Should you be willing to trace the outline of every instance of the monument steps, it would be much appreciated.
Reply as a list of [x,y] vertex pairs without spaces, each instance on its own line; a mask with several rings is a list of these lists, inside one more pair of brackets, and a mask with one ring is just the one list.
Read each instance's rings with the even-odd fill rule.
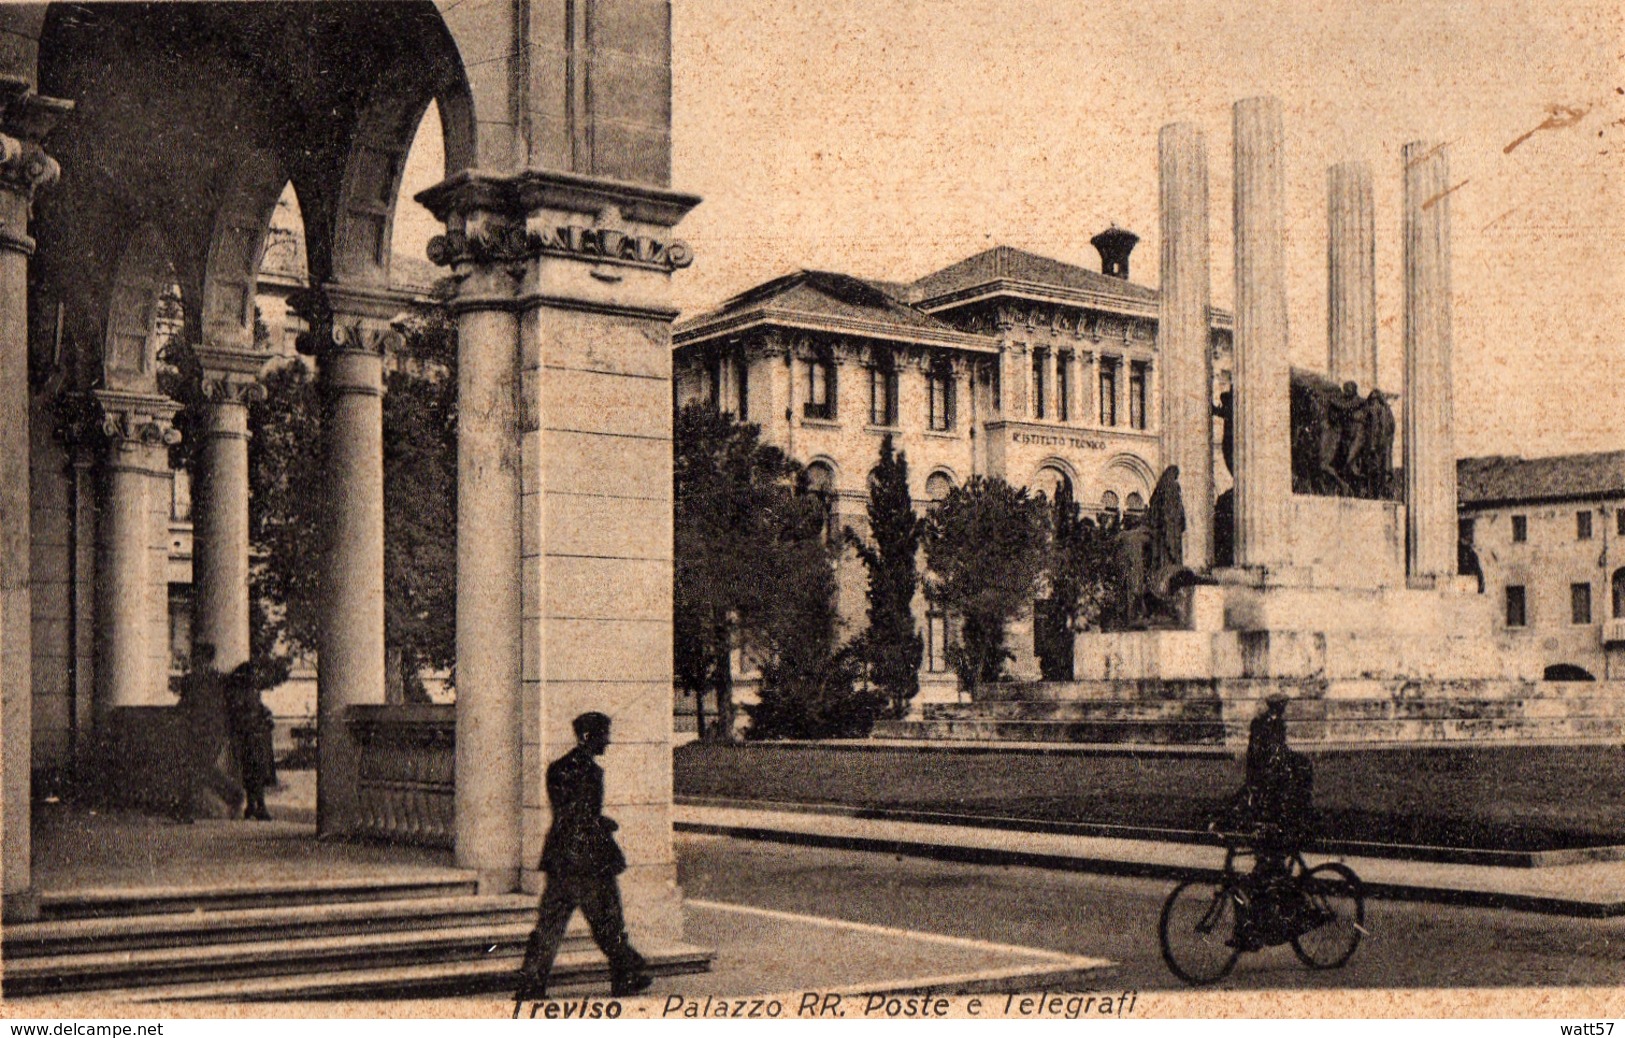
[[[1129,684],[1157,686],[1165,695],[1137,701],[1124,696],[1124,682],[1029,683],[986,687],[977,693],[990,696],[971,703],[921,703],[918,718],[877,723],[876,738],[954,742],[1006,742],[1168,746],[1243,746],[1260,697],[1280,688],[1281,682],[1211,681],[1170,682],[1149,680]],[[1295,745],[1617,742],[1625,737],[1625,697],[1606,694],[1587,684],[1521,681],[1432,683],[1429,695],[1406,694],[1406,682],[1305,682],[1301,691],[1317,693],[1292,699],[1287,715],[1289,737]],[[1446,687],[1456,695],[1438,694]]]
[[[6,926],[2,995],[13,998],[96,991],[118,999],[191,998],[379,998],[410,993],[468,994],[509,990],[535,916],[535,900],[527,895],[476,896],[471,881],[449,897],[440,893],[443,884],[401,883],[375,881],[358,887],[357,893],[380,895],[351,902],[331,901],[332,890],[212,889],[182,900],[177,892],[73,895],[55,895],[50,906],[62,916]],[[607,976],[607,964],[578,919],[565,938],[556,972],[557,984],[585,983]],[[710,953],[680,944],[652,944],[643,949],[658,973],[699,972],[708,968]]]

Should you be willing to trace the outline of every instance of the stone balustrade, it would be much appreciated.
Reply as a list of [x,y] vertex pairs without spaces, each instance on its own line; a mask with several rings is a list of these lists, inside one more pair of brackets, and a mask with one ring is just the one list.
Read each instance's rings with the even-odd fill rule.
[[452,848],[455,834],[454,771],[455,743],[455,709],[449,705],[351,705],[344,717],[358,756],[355,815],[349,830],[355,835],[413,845]]

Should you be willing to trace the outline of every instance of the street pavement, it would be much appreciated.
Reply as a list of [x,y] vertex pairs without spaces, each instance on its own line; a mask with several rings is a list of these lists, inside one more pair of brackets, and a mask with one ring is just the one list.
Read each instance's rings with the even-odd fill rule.
[[[1157,918],[1172,881],[1026,867],[930,860],[919,857],[680,833],[676,839],[680,881],[685,897],[1111,960],[1116,964],[1108,985],[1145,991],[1185,989],[1160,960]],[[1615,988],[1625,984],[1625,918],[1588,919],[1506,910],[1372,899],[1367,906],[1368,937],[1344,969],[1307,971],[1286,947],[1244,956],[1220,990],[1247,991],[1276,989]]]

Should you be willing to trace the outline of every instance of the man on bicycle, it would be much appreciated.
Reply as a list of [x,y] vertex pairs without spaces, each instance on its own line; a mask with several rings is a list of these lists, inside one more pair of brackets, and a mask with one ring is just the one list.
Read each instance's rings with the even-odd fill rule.
[[1307,757],[1289,750],[1286,737],[1286,708],[1290,697],[1278,694],[1267,697],[1250,727],[1246,764],[1246,784],[1242,792],[1247,823],[1252,831],[1256,858],[1249,884],[1254,894],[1254,909],[1242,919],[1234,941],[1244,950],[1255,950],[1269,941],[1272,925],[1290,926],[1290,905],[1280,903],[1276,896],[1290,873],[1290,861],[1308,835],[1312,820],[1312,770]]

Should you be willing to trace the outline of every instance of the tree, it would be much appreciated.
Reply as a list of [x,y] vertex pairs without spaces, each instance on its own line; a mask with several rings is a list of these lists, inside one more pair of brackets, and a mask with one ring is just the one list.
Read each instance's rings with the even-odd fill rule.
[[909,487],[906,454],[894,451],[892,436],[888,433],[881,442],[879,463],[870,476],[867,511],[873,545],[865,541],[849,527],[845,533],[868,572],[868,627],[859,644],[869,677],[884,696],[889,717],[903,717],[919,688],[918,675],[924,645],[915,623],[912,604],[919,581],[916,564],[921,535],[921,522],[915,511]]
[[[677,681],[696,700],[701,738],[731,742],[736,727],[731,671],[736,646],[758,665],[762,678],[761,703],[749,709],[751,738],[810,737],[866,731],[874,716],[874,697],[852,692],[852,656],[836,648],[835,585],[823,503],[808,491],[802,468],[775,447],[760,443],[758,428],[699,404],[679,411],[674,426],[674,654]],[[702,712],[707,693],[715,697],[716,718],[707,726]]]
[[1111,556],[1115,548],[1116,520],[1105,517],[1100,524],[1082,515],[1069,482],[1062,481],[1052,503],[1052,538],[1047,574],[1049,593],[1042,616],[1034,617],[1041,633],[1037,640],[1040,666],[1044,680],[1071,680],[1073,676],[1073,631],[1099,620],[1103,609],[1113,596],[1115,567]]
[[[799,467],[779,449],[759,443],[759,430],[702,405],[692,403],[677,414],[674,425],[674,648],[676,678],[683,688],[695,696],[701,738],[731,742],[736,721],[732,696],[732,655],[739,626],[763,610],[762,579],[770,570],[776,543],[773,515],[783,512],[799,475]],[[715,697],[717,719],[708,728],[703,713],[707,691]]]
[[457,493],[457,332],[454,320],[443,306],[425,306],[415,309],[401,325],[404,343],[395,368],[386,375],[383,408],[385,527],[385,639],[389,656],[390,694],[406,701],[428,701],[421,675],[425,670],[453,671],[455,660]]
[[925,583],[928,597],[960,619],[960,634],[947,652],[963,687],[972,691],[983,682],[999,680],[1010,654],[1004,647],[1005,623],[1029,606],[1045,568],[1050,528],[1049,506],[1042,495],[1031,496],[1026,488],[1015,488],[1001,479],[977,476],[952,492],[925,517],[924,540],[928,568]]

